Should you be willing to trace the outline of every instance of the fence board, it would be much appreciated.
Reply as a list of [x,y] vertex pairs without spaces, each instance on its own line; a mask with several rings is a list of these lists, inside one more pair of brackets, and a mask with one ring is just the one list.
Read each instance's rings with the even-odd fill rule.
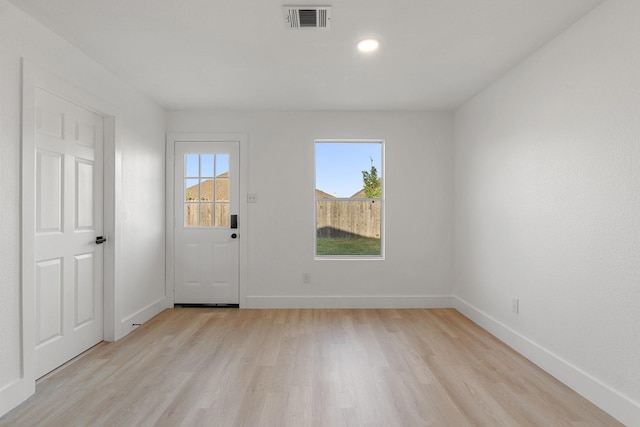
[[369,237],[380,238],[381,222],[381,201],[363,200],[316,200],[316,219],[317,237],[322,238],[338,238],[361,237]]

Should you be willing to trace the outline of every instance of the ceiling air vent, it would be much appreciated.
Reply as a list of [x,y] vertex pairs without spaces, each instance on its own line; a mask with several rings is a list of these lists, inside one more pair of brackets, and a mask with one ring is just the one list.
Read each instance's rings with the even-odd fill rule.
[[331,6],[284,6],[284,10],[285,26],[290,29],[313,28],[327,29],[330,28],[331,14]]

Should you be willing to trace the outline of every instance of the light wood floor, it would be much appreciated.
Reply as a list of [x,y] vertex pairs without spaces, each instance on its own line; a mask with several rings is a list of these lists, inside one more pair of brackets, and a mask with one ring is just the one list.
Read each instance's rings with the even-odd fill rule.
[[1,419],[0,426],[383,426],[620,426],[618,422],[538,368],[454,310],[252,310],[197,308],[168,309],[118,342],[100,344],[83,357],[38,384],[36,395]]

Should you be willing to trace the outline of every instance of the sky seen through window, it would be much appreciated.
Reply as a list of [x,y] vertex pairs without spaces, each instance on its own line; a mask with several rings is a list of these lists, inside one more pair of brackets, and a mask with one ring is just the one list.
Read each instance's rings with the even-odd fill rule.
[[382,176],[381,160],[382,156],[382,144],[378,142],[316,142],[316,189],[337,197],[348,198],[363,189],[363,182],[362,171],[370,171],[372,164],[377,168],[378,177]]

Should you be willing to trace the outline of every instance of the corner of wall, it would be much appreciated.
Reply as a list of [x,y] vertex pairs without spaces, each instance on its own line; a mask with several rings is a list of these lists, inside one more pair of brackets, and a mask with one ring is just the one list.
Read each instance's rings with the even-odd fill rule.
[[125,336],[147,321],[154,317],[164,310],[170,307],[168,299],[166,296],[155,301],[133,314],[121,320],[119,329],[117,332],[116,330],[115,341]]

